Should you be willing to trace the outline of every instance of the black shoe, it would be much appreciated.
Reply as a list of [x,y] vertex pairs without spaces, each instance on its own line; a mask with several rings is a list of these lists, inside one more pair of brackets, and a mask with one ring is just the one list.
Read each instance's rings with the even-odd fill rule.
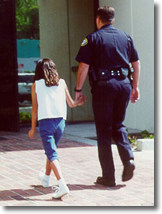
[[116,185],[115,181],[109,181],[108,179],[101,177],[97,177],[97,179],[95,183],[98,184],[99,184],[109,187],[115,187]]
[[124,165],[124,168],[122,176],[122,181],[126,181],[130,180],[133,176],[133,173],[135,168],[134,161],[133,160],[129,160],[127,163],[127,164]]

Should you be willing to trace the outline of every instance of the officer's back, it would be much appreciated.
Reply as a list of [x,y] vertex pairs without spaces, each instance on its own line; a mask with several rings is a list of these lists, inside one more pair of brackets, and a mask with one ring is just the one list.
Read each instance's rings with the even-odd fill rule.
[[97,68],[122,67],[129,67],[131,49],[130,51],[131,45],[131,39],[127,34],[116,28],[111,25],[106,25],[96,32],[90,35],[92,37],[91,39],[94,50],[93,60],[92,65]]

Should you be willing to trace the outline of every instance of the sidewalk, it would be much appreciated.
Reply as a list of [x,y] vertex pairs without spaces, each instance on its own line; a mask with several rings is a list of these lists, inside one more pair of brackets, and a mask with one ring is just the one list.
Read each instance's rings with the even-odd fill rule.
[[[27,135],[27,128],[23,129],[18,133],[4,132],[0,131],[0,206],[154,206],[154,151],[151,150],[139,152],[134,151],[135,161],[136,167],[135,174],[132,180],[124,183],[121,180],[121,176],[123,168],[115,145],[113,145],[113,152],[116,170],[116,180],[117,186],[113,188],[109,188],[94,184],[96,177],[101,175],[101,171],[98,159],[96,141],[88,138],[95,137],[95,129],[94,124],[79,124],[67,125],[64,135],[60,142],[58,151],[60,159],[60,163],[62,168],[64,177],[68,186],[71,191],[71,195],[67,196],[60,200],[52,200],[52,192],[51,188],[44,188],[40,185],[40,181],[37,179],[39,171],[44,168],[45,162],[45,157],[38,131],[34,139],[30,140]],[[57,181],[52,173],[50,181],[50,185],[56,185]]]

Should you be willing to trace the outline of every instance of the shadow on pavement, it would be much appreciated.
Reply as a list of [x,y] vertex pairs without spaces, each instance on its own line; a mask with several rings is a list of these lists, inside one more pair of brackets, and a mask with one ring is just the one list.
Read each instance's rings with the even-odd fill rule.
[[117,190],[121,188],[126,187],[125,183],[124,185],[122,184],[117,185],[114,187],[108,187],[97,184],[91,185],[74,184],[68,184],[68,186],[71,192],[72,191],[76,190],[80,190],[84,189],[83,190],[87,189],[96,190]]
[[[23,129],[19,132],[4,132],[0,131],[0,152],[5,152],[27,150],[42,150],[43,148],[41,139],[38,131],[36,133],[34,139],[29,139],[28,134],[28,129],[24,128],[26,129]],[[84,143],[81,143],[69,140],[66,138],[61,138],[61,139],[58,145],[58,148],[62,148],[79,147],[83,147],[92,146]]]
[[[52,187],[44,188],[40,185],[31,185],[31,189],[24,189],[26,190],[20,189],[16,189],[6,190],[0,191],[0,201],[16,200],[19,201],[28,200],[32,201],[36,200],[49,201],[53,200],[52,198],[50,199],[33,199],[30,197],[35,196],[40,196],[53,193]],[[85,189],[98,190],[117,190],[126,186],[127,185],[118,185],[115,187],[110,188],[102,186],[103,185],[91,185],[73,184],[68,184],[70,191],[85,190]]]

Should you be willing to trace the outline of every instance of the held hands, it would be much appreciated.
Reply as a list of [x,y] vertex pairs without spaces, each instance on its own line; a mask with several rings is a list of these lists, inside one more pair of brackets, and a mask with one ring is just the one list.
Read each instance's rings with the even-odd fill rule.
[[139,89],[137,88],[133,88],[132,90],[130,99],[132,103],[136,103],[140,98],[140,96]]
[[80,92],[78,93],[77,91],[75,98],[75,104],[79,106],[83,105],[84,103],[85,101],[86,103],[86,99],[84,95]]

